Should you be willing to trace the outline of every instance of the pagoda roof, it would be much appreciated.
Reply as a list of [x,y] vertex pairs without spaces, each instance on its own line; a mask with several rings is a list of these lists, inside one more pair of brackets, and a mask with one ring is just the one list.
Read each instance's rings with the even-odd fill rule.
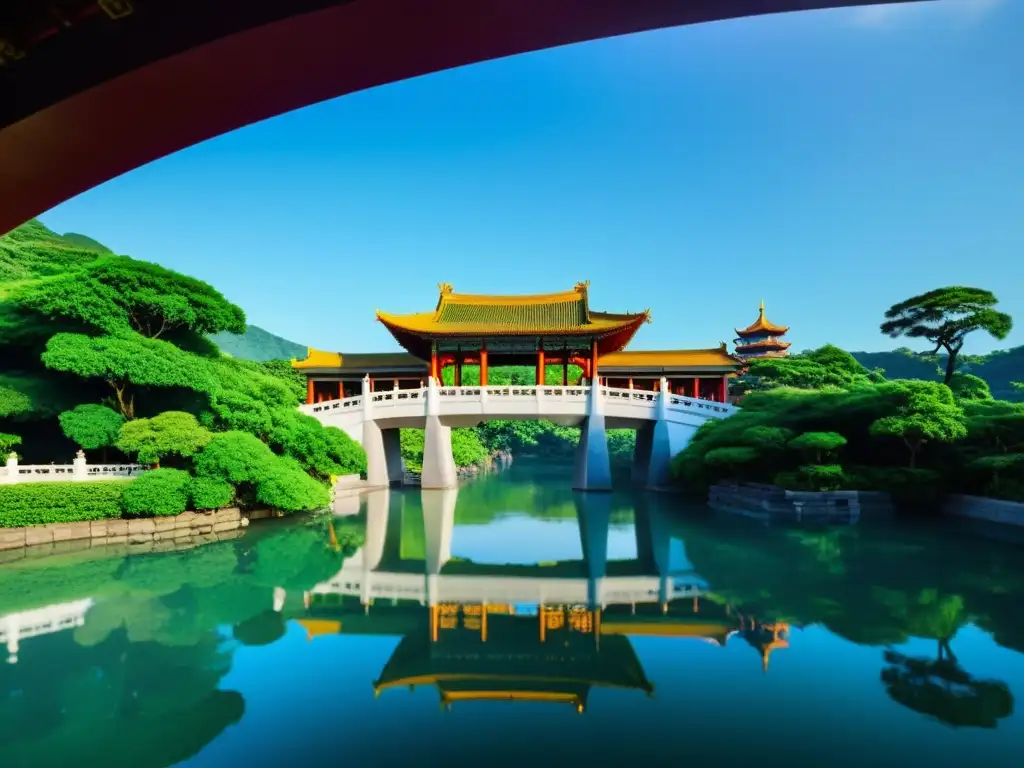
[[736,334],[741,338],[746,336],[766,333],[782,335],[789,331],[789,327],[776,325],[767,320],[765,314],[764,301],[760,302],[759,315],[756,321],[742,330],[736,328]]
[[747,342],[736,345],[736,350],[758,349],[775,350],[783,350],[787,349],[791,346],[790,342],[774,340],[761,340],[757,341]]
[[410,369],[418,371],[425,370],[426,364],[423,360],[406,352],[372,353],[345,353],[331,352],[307,348],[307,357],[302,360],[292,360],[292,367],[296,369],[309,370],[351,371],[359,373],[373,370],[382,371],[396,371]]
[[728,352],[724,343],[718,347],[706,349],[674,350],[654,350],[620,351],[599,357],[598,370],[603,371],[610,369],[648,370],[699,369],[720,369],[735,370],[742,366],[742,362]]
[[649,309],[639,313],[615,313],[597,312],[589,309],[588,282],[580,282],[572,290],[559,293],[524,295],[488,295],[455,293],[450,284],[439,284],[440,293],[435,311],[406,314],[394,314],[378,311],[377,317],[404,347],[415,354],[429,357],[429,348],[422,340],[453,337],[537,336],[569,336],[594,337],[607,342],[599,345],[599,351],[612,352],[624,347],[642,324],[649,321]]

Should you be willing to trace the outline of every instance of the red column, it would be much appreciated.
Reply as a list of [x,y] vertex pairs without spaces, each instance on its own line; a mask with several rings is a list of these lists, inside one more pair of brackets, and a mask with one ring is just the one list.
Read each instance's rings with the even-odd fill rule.
[[598,344],[596,339],[591,342],[590,371],[591,383],[600,385],[598,373]]
[[486,344],[484,340],[480,353],[480,385],[483,387],[488,386],[488,356]]
[[307,381],[307,391],[306,404],[314,404],[314,382],[310,377]]
[[538,350],[537,357],[537,367],[536,384],[539,386],[543,386],[545,382],[545,354],[543,348]]
[[338,398],[339,400],[344,398],[344,382],[339,380],[338,385]]
[[728,400],[728,385],[727,376],[723,375],[720,380],[719,393],[719,402],[726,403]]
[[693,390],[692,397],[697,400],[700,396],[700,381],[699,377],[694,377],[693,382]]
[[432,348],[431,357],[431,363],[430,376],[436,383],[440,384],[440,374],[437,355],[436,348]]

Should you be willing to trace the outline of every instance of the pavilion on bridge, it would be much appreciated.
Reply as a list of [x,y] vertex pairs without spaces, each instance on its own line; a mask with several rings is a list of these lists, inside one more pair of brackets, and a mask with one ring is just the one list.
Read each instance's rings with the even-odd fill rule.
[[[607,386],[658,391],[664,379],[671,394],[721,402],[728,401],[728,380],[742,365],[741,359],[728,353],[725,344],[707,349],[657,351],[625,351],[642,324],[650,322],[650,310],[637,313],[606,313],[590,309],[588,283],[580,282],[569,292],[516,296],[458,294],[447,284],[442,284],[435,310],[410,314],[377,313],[377,317],[406,352],[394,353],[345,354],[310,350],[306,359],[292,363],[307,376],[307,403],[313,403],[359,395],[364,377],[369,377],[371,389],[414,389],[423,387],[429,378],[440,384],[445,370],[451,368],[454,386],[463,386],[464,366],[477,367],[480,386],[488,386],[489,369],[502,366],[533,366],[535,385],[550,383],[551,367],[560,368],[562,386],[598,379]],[[583,373],[571,377],[577,368]]]

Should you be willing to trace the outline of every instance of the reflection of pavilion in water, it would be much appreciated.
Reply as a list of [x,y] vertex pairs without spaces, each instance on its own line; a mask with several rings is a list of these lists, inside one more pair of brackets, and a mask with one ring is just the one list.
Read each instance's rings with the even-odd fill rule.
[[0,643],[6,646],[8,663],[17,663],[20,643],[23,640],[75,628],[84,624],[86,614],[94,602],[90,599],[83,599],[71,602],[49,605],[25,611],[0,616]]
[[375,685],[375,693],[398,686],[435,685],[444,706],[467,700],[560,701],[583,711],[589,689],[594,686],[654,691],[631,644],[630,636],[693,638],[724,647],[730,637],[737,634],[759,651],[765,672],[773,649],[787,646],[787,624],[761,623],[709,598],[705,583],[692,569],[671,568],[669,520],[659,511],[639,509],[635,521],[637,558],[626,561],[608,559],[611,496],[581,495],[575,501],[584,560],[562,561],[545,565],[485,565],[451,557],[457,490],[423,491],[423,559],[402,557],[402,520],[407,494],[381,490],[368,494],[365,543],[332,579],[313,588],[306,596],[307,615],[300,620],[310,640],[325,633],[403,635]]

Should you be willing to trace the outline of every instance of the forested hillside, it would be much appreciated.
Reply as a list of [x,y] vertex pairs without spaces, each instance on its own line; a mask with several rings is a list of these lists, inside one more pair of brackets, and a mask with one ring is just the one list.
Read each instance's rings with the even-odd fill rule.
[[307,347],[283,338],[256,326],[248,325],[244,334],[233,334],[226,332],[214,334],[209,338],[226,354],[238,358],[260,362],[279,360],[301,359],[306,356]]
[[[997,399],[1024,400],[1024,393],[1012,387],[1012,382],[1024,381],[1024,346],[1002,351],[997,351],[987,355],[967,357],[960,366],[961,373],[969,373],[984,379]],[[910,379],[930,381],[942,381],[946,360],[945,355],[928,355],[916,353],[908,348],[900,348],[890,352],[855,352],[851,353],[858,362],[869,370],[882,369],[887,379]]]

